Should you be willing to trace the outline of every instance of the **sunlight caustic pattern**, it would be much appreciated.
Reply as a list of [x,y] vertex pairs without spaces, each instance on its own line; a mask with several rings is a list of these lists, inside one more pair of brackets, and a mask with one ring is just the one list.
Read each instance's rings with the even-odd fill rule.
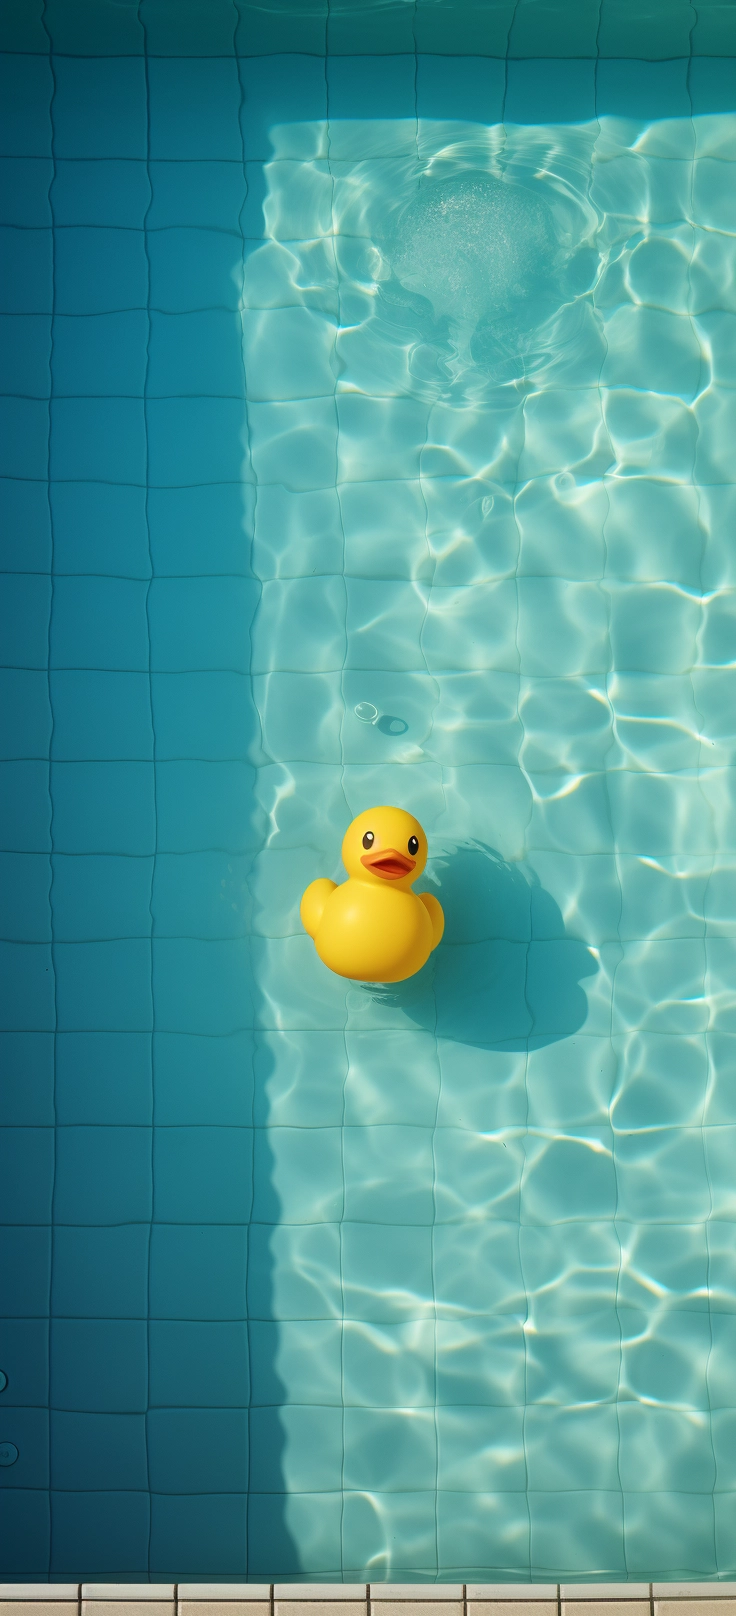
[[[274,1278],[284,1407],[286,1515],[303,1571],[324,1573],[511,1575],[733,1571],[730,1375],[732,1196],[726,1164],[736,1139],[729,1047],[734,952],[729,903],[733,838],[732,730],[726,693],[733,586],[731,465],[734,221],[726,195],[735,131],[731,119],[675,119],[644,125],[606,116],[574,127],[342,120],[274,128],[264,207],[266,242],[245,263],[243,313],[257,574],[263,584],[251,641],[264,756],[257,778],[269,834],[253,869],[263,1045],[269,1048],[275,1186],[284,1206]],[[341,832],[353,814],[383,799],[409,805],[429,830],[431,876],[449,913],[445,947],[415,982],[382,992],[330,979],[298,926],[298,895],[315,873],[338,875]],[[360,722],[363,703],[405,728]]]

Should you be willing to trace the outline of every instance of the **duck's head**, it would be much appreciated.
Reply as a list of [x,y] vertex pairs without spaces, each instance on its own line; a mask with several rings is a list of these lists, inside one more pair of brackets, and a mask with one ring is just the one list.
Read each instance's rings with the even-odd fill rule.
[[383,806],[365,811],[352,822],[342,843],[342,859],[349,876],[360,881],[408,890],[424,869],[427,857],[427,839],[419,822],[410,814],[401,809]]

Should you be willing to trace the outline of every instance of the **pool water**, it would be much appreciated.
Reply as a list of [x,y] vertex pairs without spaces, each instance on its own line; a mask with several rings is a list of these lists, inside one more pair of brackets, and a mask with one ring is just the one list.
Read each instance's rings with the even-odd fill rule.
[[[0,1471],[0,1568],[7,1577],[550,1580],[736,1577],[736,1222],[734,655],[735,68],[732,58],[679,53],[671,60],[583,59],[396,53],[247,55],[216,7],[191,45],[151,6],[110,8],[104,28],[61,5],[27,17],[6,42],[4,369],[3,1019],[2,1297],[0,1435],[20,1456]],[[323,968],[297,917],[302,889],[318,875],[340,879],[340,841],[352,816],[381,801],[411,808],[430,836],[426,883],[446,909],[445,941],[416,979],[388,988],[345,982]]]

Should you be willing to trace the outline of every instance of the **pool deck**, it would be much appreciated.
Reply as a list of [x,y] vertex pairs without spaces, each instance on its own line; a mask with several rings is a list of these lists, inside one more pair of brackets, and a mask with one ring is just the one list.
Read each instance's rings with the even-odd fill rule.
[[527,1616],[736,1616],[736,1582],[516,1583],[495,1584],[393,1583],[141,1583],[130,1581],[123,1583],[0,1583],[0,1616],[521,1616],[520,1606],[527,1606]]

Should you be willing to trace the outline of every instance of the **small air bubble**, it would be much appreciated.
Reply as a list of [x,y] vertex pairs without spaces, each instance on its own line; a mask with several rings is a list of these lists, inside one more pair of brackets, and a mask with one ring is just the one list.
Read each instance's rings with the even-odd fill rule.
[[361,702],[356,705],[354,709],[355,715],[361,722],[365,723],[374,724],[378,716],[378,711],[374,705],[368,702]]
[[493,496],[490,495],[483,498],[481,506],[482,514],[484,518],[488,517],[493,510],[495,501]]

